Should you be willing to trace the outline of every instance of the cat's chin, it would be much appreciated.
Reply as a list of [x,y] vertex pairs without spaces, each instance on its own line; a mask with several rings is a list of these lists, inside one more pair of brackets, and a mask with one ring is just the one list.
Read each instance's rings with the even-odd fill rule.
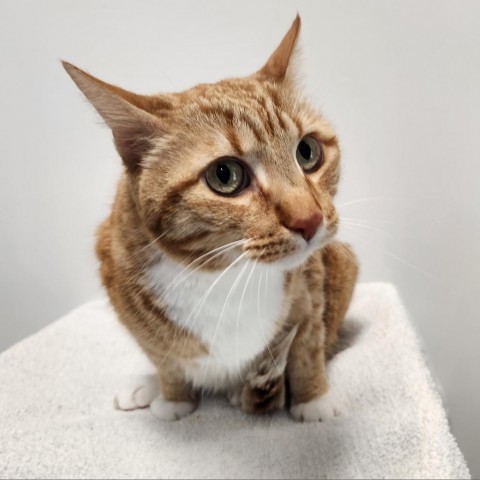
[[314,252],[322,248],[322,245],[314,245],[308,244],[302,250],[283,258],[278,260],[272,264],[275,268],[286,271],[294,270],[300,267],[307,262],[307,261]]
[[333,234],[331,234],[326,231],[320,231],[308,242],[299,239],[300,244],[299,249],[292,254],[279,259],[270,265],[277,269],[285,271],[295,270],[305,264],[312,254],[328,245],[328,243],[333,239]]

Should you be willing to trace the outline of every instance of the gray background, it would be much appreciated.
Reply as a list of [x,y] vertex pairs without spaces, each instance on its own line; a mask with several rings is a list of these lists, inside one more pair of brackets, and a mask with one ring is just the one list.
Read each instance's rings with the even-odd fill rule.
[[307,90],[336,128],[342,141],[344,173],[338,203],[346,222],[340,234],[354,244],[362,262],[362,280],[387,280],[396,284],[424,342],[431,366],[444,392],[453,430],[475,476],[480,476],[480,460],[478,455],[480,372],[478,311],[480,252],[480,1],[405,1],[213,1],[1,1],[0,6],[0,126],[1,138],[0,213],[1,229],[0,350],[34,332],[82,302],[101,295],[93,252],[93,230],[109,209],[120,167],[108,130],[99,126],[98,119],[59,65],[62,57],[105,79],[142,93],[179,90],[200,82],[249,73],[261,66],[288,28],[298,10],[303,18],[304,80]]

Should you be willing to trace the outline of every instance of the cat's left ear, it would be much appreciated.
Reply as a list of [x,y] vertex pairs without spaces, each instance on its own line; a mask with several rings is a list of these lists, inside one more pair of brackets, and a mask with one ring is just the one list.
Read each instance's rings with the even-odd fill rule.
[[116,147],[128,171],[135,172],[139,168],[144,157],[152,147],[152,139],[162,134],[164,130],[159,118],[152,113],[153,102],[151,96],[139,95],[103,81],[67,62],[62,62],[65,69],[72,79],[101,116],[112,131]]
[[277,82],[289,81],[294,82],[296,74],[296,58],[298,55],[298,42],[301,26],[301,19],[298,14],[291,27],[277,48],[270,57],[267,62],[256,74]]

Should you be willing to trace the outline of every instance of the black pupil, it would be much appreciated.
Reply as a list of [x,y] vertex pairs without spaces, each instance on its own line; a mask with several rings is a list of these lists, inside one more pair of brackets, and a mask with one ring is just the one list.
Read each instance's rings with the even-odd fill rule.
[[218,166],[217,164],[216,174],[218,178],[222,183],[226,185],[229,182],[231,175],[230,169],[224,164],[219,164]]
[[311,159],[312,151],[311,147],[304,141],[301,141],[298,147],[301,155],[304,159],[309,160]]

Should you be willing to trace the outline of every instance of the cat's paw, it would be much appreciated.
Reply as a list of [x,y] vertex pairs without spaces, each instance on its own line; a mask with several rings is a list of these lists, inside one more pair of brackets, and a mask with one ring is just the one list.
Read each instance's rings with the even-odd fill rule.
[[285,384],[284,375],[280,376],[261,383],[254,387],[250,385],[245,385],[241,394],[240,401],[240,407],[244,412],[252,414],[264,414],[284,407],[285,403]]
[[192,413],[196,409],[196,404],[192,402],[178,402],[168,401],[164,399],[160,394],[150,404],[150,409],[154,416],[162,420],[169,421],[173,421],[178,420]]
[[291,415],[298,421],[312,422],[325,421],[329,420],[341,414],[337,404],[336,400],[329,390],[326,394],[316,397],[308,402],[293,405],[290,410]]
[[242,390],[240,389],[232,389],[227,392],[227,398],[229,402],[232,407],[239,407],[241,404],[241,400]]
[[126,390],[116,395],[114,399],[114,406],[117,410],[128,411],[144,408],[148,407],[151,403],[159,394],[159,385],[153,382]]
[[114,407],[119,410],[125,411],[129,411],[148,407],[153,400],[160,394],[160,388],[158,380],[155,375],[145,375],[133,381],[131,379],[129,387],[124,389],[121,393],[117,394],[114,399]]

